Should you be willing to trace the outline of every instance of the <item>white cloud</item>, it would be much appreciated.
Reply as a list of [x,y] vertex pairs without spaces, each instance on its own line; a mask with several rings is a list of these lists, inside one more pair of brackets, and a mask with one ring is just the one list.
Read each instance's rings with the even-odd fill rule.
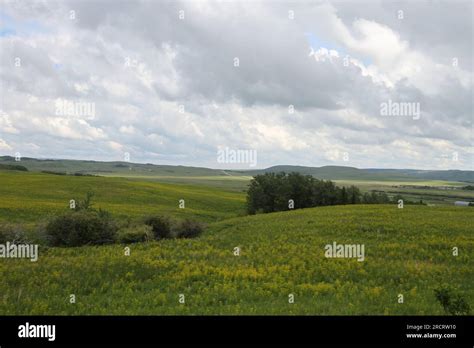
[[[450,24],[464,28],[469,25],[461,10],[442,3],[413,5],[405,3],[407,18],[400,23],[392,6],[370,3],[361,8],[345,2],[294,3],[295,20],[288,20],[288,4],[265,2],[234,2],[222,4],[208,1],[190,2],[118,2],[104,8],[100,1],[74,2],[77,18],[71,22],[67,16],[71,3],[46,1],[30,6],[8,2],[4,12],[18,23],[34,19],[41,29],[0,37],[2,56],[0,67],[1,86],[0,149],[6,153],[18,148],[26,155],[86,158],[97,156],[121,159],[121,151],[129,151],[136,161],[215,166],[215,151],[219,145],[259,151],[259,167],[286,163],[308,165],[338,164],[365,167],[435,168],[451,164],[453,168],[472,169],[472,67],[465,62],[472,60],[471,41],[465,38],[473,33],[453,31]],[[380,117],[380,104],[388,100],[420,102],[422,113],[420,120]],[[53,102],[58,99],[89,102],[95,105],[95,118],[55,116]],[[441,153],[459,152],[460,162],[446,162]],[[313,33],[319,42],[308,42],[307,32]],[[178,19],[178,9],[185,9],[185,20]],[[233,57],[240,57],[240,67],[233,67]],[[350,162],[341,161],[344,152],[349,152]],[[15,57],[21,57],[21,67],[14,67]],[[417,15],[424,23],[409,22]],[[459,65],[454,67],[452,57],[459,57]],[[294,105],[295,113],[289,113],[288,105]]]
[[0,150],[5,151],[11,151],[12,149],[12,147],[4,140],[0,138]]

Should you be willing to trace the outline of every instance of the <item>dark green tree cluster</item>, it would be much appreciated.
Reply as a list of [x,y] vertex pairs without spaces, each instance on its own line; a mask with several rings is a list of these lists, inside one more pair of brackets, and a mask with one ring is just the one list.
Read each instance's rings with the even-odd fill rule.
[[[361,203],[366,204],[385,204],[392,203],[392,201],[388,195],[384,192],[375,192],[373,191],[369,193],[364,193],[364,194],[361,199]],[[395,202],[398,200],[396,198]]]
[[331,181],[320,180],[308,175],[303,175],[295,172],[287,174],[283,172],[281,173],[268,173],[255,176],[251,181],[247,193],[247,205],[248,213],[252,214],[259,213],[264,213],[319,206],[346,204],[356,204],[361,203],[361,194],[358,188],[354,186],[346,187],[338,187]]
[[384,192],[377,192],[373,191],[362,194],[358,188],[354,186],[344,187],[339,187],[329,180],[319,180],[310,175],[304,175],[294,172],[288,174],[281,172],[279,173],[268,173],[257,175],[251,181],[247,193],[247,210],[249,214],[261,213],[265,213],[320,206],[354,204],[397,204],[401,198],[404,204],[423,204],[422,200],[415,202],[405,200],[402,196],[398,195],[390,197]]

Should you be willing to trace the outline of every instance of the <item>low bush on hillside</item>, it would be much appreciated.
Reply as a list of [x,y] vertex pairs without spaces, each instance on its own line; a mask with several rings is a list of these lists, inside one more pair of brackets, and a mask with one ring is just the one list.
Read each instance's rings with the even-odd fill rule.
[[66,175],[77,176],[83,176],[92,177],[97,175],[80,172],[71,173],[54,171],[48,170],[42,170],[41,173],[55,175],[68,176]]
[[177,224],[174,231],[174,236],[177,238],[195,238],[199,236],[204,230],[204,225],[197,221],[192,220],[188,219],[185,219]]
[[145,224],[149,226],[151,226],[153,233],[156,239],[170,238],[172,237],[171,228],[171,222],[170,218],[164,216],[156,215],[154,216],[149,216],[145,218]]
[[455,315],[469,315],[470,311],[470,307],[468,303],[460,294],[456,293],[454,289],[446,285],[444,285],[439,287],[434,290],[436,299],[441,303],[446,314]]
[[64,176],[68,174],[65,172],[60,172],[48,170],[42,170],[41,173],[55,175],[59,175]]
[[154,215],[148,216],[139,222],[128,217],[117,221],[112,218],[111,214],[106,211],[94,208],[92,200],[94,193],[88,192],[84,199],[77,201],[74,207],[65,212],[50,219],[36,226],[33,240],[21,225],[5,224],[0,225],[0,243],[10,242],[25,243],[29,241],[49,247],[74,247],[86,245],[99,245],[117,242],[122,243],[134,243],[173,238],[195,238],[203,232],[204,226],[199,222],[189,219],[179,221],[163,215]]
[[180,221],[173,220],[168,217],[159,215],[149,216],[145,219],[145,224],[151,227],[154,235],[155,239],[176,238],[194,238],[198,236],[202,233],[204,229],[204,225],[197,221],[187,219]]
[[46,226],[46,235],[49,246],[63,246],[72,247],[86,245],[97,245],[113,243],[116,239],[117,227],[110,214],[104,211],[81,210],[79,211],[71,211],[58,216],[52,219]]
[[154,235],[151,226],[145,225],[137,225],[123,228],[119,230],[117,234],[117,238],[118,242],[127,244],[131,243],[144,242],[149,241],[154,239]]
[[86,173],[80,172],[76,172],[70,175],[78,176],[80,176],[93,177],[97,175]]
[[85,198],[81,200],[75,200],[76,203],[75,204],[74,210],[77,211],[85,210],[94,211],[92,200],[94,193],[92,192],[87,192]]
[[24,226],[17,224],[4,223],[0,225],[0,244],[4,244],[8,242],[15,244],[22,244],[29,243],[31,238],[25,229]]

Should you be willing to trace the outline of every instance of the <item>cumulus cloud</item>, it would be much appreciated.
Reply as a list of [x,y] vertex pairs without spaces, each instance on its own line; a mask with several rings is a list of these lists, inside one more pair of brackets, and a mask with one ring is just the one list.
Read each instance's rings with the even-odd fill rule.
[[[6,1],[0,11],[2,26],[0,33],[1,62],[0,149],[4,155],[19,152],[24,156],[111,160],[122,160],[126,151],[132,161],[217,167],[217,148],[249,149],[258,151],[258,168],[278,164],[321,165],[345,165],[361,167],[438,169],[473,169],[472,132],[472,18],[472,2],[387,2],[370,1],[362,5],[345,2],[255,2],[179,1],[175,2],[145,1]],[[408,115],[381,116],[381,104],[389,101],[396,103],[417,103],[422,111],[419,118]],[[69,109],[58,113],[57,100],[64,100]],[[449,160],[455,152],[457,161]]]
[[0,149],[3,150],[10,150],[12,149],[11,146],[2,139],[0,139]]

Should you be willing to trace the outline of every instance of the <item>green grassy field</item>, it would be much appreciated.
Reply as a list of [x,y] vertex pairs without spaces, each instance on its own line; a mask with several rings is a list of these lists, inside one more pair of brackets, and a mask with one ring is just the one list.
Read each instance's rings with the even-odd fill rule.
[[[443,314],[442,306],[435,300],[434,289],[440,283],[452,283],[470,304],[474,302],[474,239],[472,233],[474,214],[471,209],[410,206],[401,209],[391,206],[341,206],[315,208],[296,211],[230,219],[212,224],[204,235],[195,240],[169,240],[131,245],[131,256],[124,256],[124,245],[72,248],[55,248],[42,251],[39,262],[33,263],[28,260],[3,260],[0,264],[0,313],[5,314],[316,314],[320,315],[365,314]],[[353,259],[328,259],[324,257],[324,245],[334,242],[365,244],[366,258],[363,263]],[[452,256],[452,246],[459,247],[459,257]],[[76,294],[76,304],[69,304],[69,294]],[[288,304],[289,293],[295,295],[295,304]],[[404,294],[404,304],[397,303],[398,294]],[[181,293],[186,297],[184,305],[177,302]],[[240,257],[232,254],[235,247],[241,248]]]
[[[124,254],[125,245],[95,246],[72,248],[41,248],[38,262],[22,259],[0,259],[0,314],[293,314],[340,315],[363,314],[444,314],[434,295],[434,289],[444,283],[450,283],[473,307],[474,303],[474,238],[472,230],[474,223],[474,209],[459,207],[406,206],[402,210],[392,205],[365,205],[324,207],[254,216],[243,216],[245,197],[243,193],[203,186],[161,183],[120,178],[62,176],[34,173],[5,171],[0,173],[0,221],[33,223],[66,209],[70,198],[80,197],[88,191],[95,191],[95,206],[112,211],[113,216],[138,218],[149,213],[165,213],[178,217],[192,217],[208,223],[207,231],[197,239],[169,240],[132,244],[130,257]],[[366,261],[359,262],[355,259],[329,259],[324,257],[324,245],[333,243],[364,244]],[[186,202],[186,209],[178,209],[178,201],[182,197]],[[69,303],[70,294],[76,295],[76,304]],[[453,256],[452,247],[459,247],[459,256]],[[404,295],[404,304],[398,303],[398,294]],[[180,293],[185,296],[185,304],[178,302]],[[233,254],[235,247],[240,247],[240,257]],[[289,294],[293,294],[296,302],[289,304]]]
[[[193,217],[205,222],[215,221],[244,214],[245,195],[242,193],[220,190],[216,188],[191,185],[160,183],[153,181],[141,181],[124,178],[86,177],[66,176],[37,173],[10,171],[0,171],[0,221],[25,222],[33,222],[64,210],[68,208],[70,199],[80,200],[89,191],[95,192],[94,200],[95,206],[108,210],[118,217],[125,216],[136,218],[149,214],[160,212],[179,217]],[[179,209],[178,203],[181,198],[185,200],[185,209]]]

